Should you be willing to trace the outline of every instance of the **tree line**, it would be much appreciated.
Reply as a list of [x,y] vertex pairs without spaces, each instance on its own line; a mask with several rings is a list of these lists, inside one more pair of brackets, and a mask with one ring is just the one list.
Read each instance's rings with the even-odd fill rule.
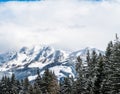
[[41,76],[39,72],[39,70],[37,70],[37,77],[34,82],[29,82],[28,78],[23,79],[25,80],[20,81],[16,79],[14,74],[10,77],[4,76],[0,81],[0,94],[120,94],[120,42],[118,37],[116,35],[116,39],[114,42],[110,41],[107,47],[104,55],[100,54],[98,55],[94,50],[91,55],[89,51],[87,53],[86,60],[85,62],[87,63],[86,66],[80,57],[79,55],[76,60],[76,76],[74,77],[71,76],[63,78],[61,81],[58,81],[57,78],[53,72],[48,69],[47,68],[42,76]]
[[37,72],[37,77],[34,82],[30,82],[27,77],[26,79],[25,77],[25,79],[20,81],[16,79],[14,74],[13,73],[11,77],[4,76],[4,78],[3,76],[0,82],[0,94],[59,94],[59,86],[57,78],[54,73],[55,72],[49,71],[51,70],[46,69],[43,75],[42,76],[41,78],[40,74],[38,69]]

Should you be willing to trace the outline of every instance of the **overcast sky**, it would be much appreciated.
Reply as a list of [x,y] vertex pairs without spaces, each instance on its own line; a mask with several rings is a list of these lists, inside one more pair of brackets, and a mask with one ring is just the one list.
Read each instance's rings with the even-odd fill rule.
[[45,0],[47,1],[33,2],[12,2],[0,3],[0,52],[3,52],[7,50],[14,49],[18,49],[22,47],[23,46],[42,45],[49,45],[54,47],[58,49],[69,50],[77,50],[86,47],[94,47],[100,49],[105,50],[107,44],[110,40],[114,40],[115,33],[116,33],[120,34],[120,3],[116,2],[109,1],[97,2],[93,2],[77,0]]

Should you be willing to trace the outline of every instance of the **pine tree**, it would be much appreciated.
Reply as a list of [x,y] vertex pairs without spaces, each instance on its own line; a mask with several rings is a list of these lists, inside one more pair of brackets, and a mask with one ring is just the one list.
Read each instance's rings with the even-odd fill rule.
[[76,91],[75,94],[84,94],[87,92],[86,88],[87,90],[86,85],[87,84],[86,77],[86,71],[87,73],[86,68],[83,63],[81,57],[80,59],[80,55],[77,59],[76,68],[77,75],[76,79],[75,84]]
[[8,78],[5,76],[3,77],[2,78],[0,84],[0,94],[9,94],[9,90],[8,92],[9,87],[7,86],[8,82]]
[[33,89],[34,90],[32,85],[30,85],[28,89],[28,94],[35,94],[37,93],[33,93]]
[[44,91],[43,92],[43,93],[47,93],[48,92],[50,94],[58,94],[59,92],[59,87],[58,83],[57,78],[54,73],[54,72],[49,71],[49,69],[46,69],[44,73],[42,78],[44,82],[43,87],[42,87]]
[[1,81],[0,82],[0,94],[18,94],[20,90],[19,85],[20,84],[18,80],[15,79],[15,75],[13,73],[11,77],[12,78],[10,78],[6,76],[2,77]]
[[37,78],[35,79],[34,86],[34,94],[36,92],[40,92],[40,94],[42,94],[42,90],[43,92],[45,88],[44,85],[45,83],[40,75],[39,69],[37,69]]
[[36,85],[34,84],[33,90],[31,94],[43,94],[41,90],[38,85]]
[[94,82],[95,82],[97,73],[97,67],[98,57],[95,51],[93,51],[91,55],[91,58],[90,56],[88,57],[87,58],[88,63],[87,61],[88,65],[87,72],[88,70],[87,78],[88,76],[87,85],[87,90],[88,90],[90,94],[96,94],[94,93],[95,89],[94,91],[95,87]]
[[113,44],[112,41],[110,41],[107,48],[106,47],[106,52],[105,53],[106,59],[110,60],[109,59],[109,58],[112,53]]
[[113,46],[111,57],[110,55],[111,69],[110,67],[111,71],[111,74],[109,76],[111,77],[109,78],[110,82],[112,91],[109,92],[112,93],[116,94],[120,93],[120,40],[119,42],[118,38],[116,38],[116,42],[114,44],[114,48]]
[[42,83],[42,77],[40,76],[39,69],[37,69],[37,78],[35,79],[35,83],[40,89],[42,86],[43,81]]
[[70,77],[66,77],[62,80],[64,81],[61,81],[60,86],[61,87],[60,94],[72,94],[72,82],[70,81],[72,81]]
[[110,87],[108,83],[109,79],[109,75],[111,74],[111,67],[112,61],[111,63],[110,59],[112,52],[113,48],[113,44],[111,40],[108,44],[107,48],[106,49],[104,63],[105,61],[104,70],[105,78],[103,79],[101,91],[102,91],[102,94],[109,94],[109,89],[110,91],[109,87]]
[[[105,63],[106,61],[105,70],[105,75],[106,75],[103,83],[103,87],[102,87],[105,94],[119,94],[120,92],[120,42],[118,37],[116,37],[116,39],[112,47],[111,48],[110,54],[111,53],[108,58],[107,54],[106,57]],[[106,53],[108,51],[107,49]]]
[[23,92],[26,94],[28,90],[28,88],[30,85],[28,78],[25,78],[23,81]]
[[94,94],[102,94],[100,93],[104,94],[101,89],[101,87],[103,80],[105,76],[104,71],[104,60],[102,55],[100,54],[99,53],[98,62],[97,73],[95,82],[94,83]]
[[18,94],[20,89],[19,84],[20,86],[20,83],[17,79],[16,81],[15,74],[12,74],[11,79],[11,87],[10,85],[11,89],[11,93],[9,94]]

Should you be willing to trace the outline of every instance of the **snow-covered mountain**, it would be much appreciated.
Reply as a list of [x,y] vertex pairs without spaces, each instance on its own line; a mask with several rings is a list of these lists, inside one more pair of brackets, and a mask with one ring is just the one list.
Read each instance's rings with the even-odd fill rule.
[[7,75],[9,76],[13,73],[15,74],[18,79],[22,79],[28,76],[29,80],[33,80],[35,79],[37,75],[36,74],[36,70],[39,68],[41,74],[43,74],[44,70],[48,68],[53,71],[54,71],[58,78],[58,79],[62,79],[60,78],[70,75],[75,76],[75,67],[74,69],[76,58],[77,56],[81,56],[84,60],[86,56],[88,50],[90,50],[90,54],[94,49],[97,53],[105,53],[97,49],[93,48],[88,48],[88,47],[84,49],[77,51],[73,52],[69,54],[65,51],[59,50],[55,50],[54,48],[47,46],[36,46],[31,48],[24,47],[22,48],[18,51],[13,51],[5,53],[0,55],[0,72],[1,78],[3,75]]
[[97,54],[102,53],[100,54],[104,55],[104,51],[102,51],[98,49],[94,48],[86,47],[86,48],[73,52],[69,55],[69,56],[74,58],[75,56],[75,58],[79,56],[81,57],[84,62],[86,59],[86,57],[89,50],[90,56],[94,50]]

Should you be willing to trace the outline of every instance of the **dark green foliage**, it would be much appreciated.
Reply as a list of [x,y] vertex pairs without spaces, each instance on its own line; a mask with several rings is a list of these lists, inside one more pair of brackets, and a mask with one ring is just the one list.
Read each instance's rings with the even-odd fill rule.
[[47,92],[51,94],[58,94],[59,92],[59,87],[57,79],[54,73],[55,72],[49,71],[47,68],[44,73],[42,78],[44,83],[42,87],[44,88],[44,91],[43,92],[47,93]]
[[73,94],[72,91],[72,82],[71,78],[67,77],[65,78],[64,78],[62,82],[60,83],[61,91],[60,89],[60,94]]
[[28,78],[25,78],[23,82],[23,91],[26,93],[28,90],[30,84]]
[[11,78],[10,78],[6,76],[4,76],[0,82],[0,94],[18,94],[19,93],[20,85],[19,81],[15,79],[15,75],[13,73]]
[[76,68],[77,74],[77,78],[75,82],[76,92],[73,94],[101,94],[101,87],[104,77],[104,70],[103,72],[104,66],[103,61],[103,57],[100,53],[99,57],[94,50],[90,56],[89,50],[86,58],[87,66],[84,66],[84,65],[81,59],[80,58],[79,56],[77,59]]
[[88,76],[87,85],[87,89],[90,93],[91,94],[95,94],[94,90],[95,88],[95,84],[94,83],[96,79],[97,71],[98,57],[95,51],[93,51],[91,57],[88,59],[90,59],[88,63],[89,63],[88,66],[87,70],[88,68]]
[[28,94],[42,94],[42,92],[38,86],[34,86],[30,85],[28,89]]
[[104,70],[104,63],[103,56],[100,54],[98,58],[98,61],[97,72],[96,78],[94,84],[95,89],[94,87],[94,93],[97,94],[102,94],[100,93],[104,94],[103,93],[101,89],[101,87],[104,77],[105,77]]
[[108,59],[112,53],[113,44],[112,41],[110,41],[106,50],[106,53],[105,54]]
[[[111,50],[109,50],[109,53],[112,53],[108,56],[106,56],[105,61],[106,62],[105,67],[105,75],[106,73],[105,78],[103,83],[103,87],[102,87],[105,94],[119,94],[120,92],[120,42],[118,37],[116,35],[116,39],[113,45],[114,46],[111,46]],[[111,45],[109,45],[108,44],[108,48],[110,48],[109,46]],[[105,52],[108,53],[108,50]]]
[[0,94],[59,94],[60,88],[56,77],[54,73],[55,72],[50,71],[47,69],[43,75],[43,77],[41,77],[38,70],[37,71],[38,76],[37,77],[34,83],[30,83],[28,79],[29,78],[26,78],[20,82],[19,80],[16,80],[15,76],[16,75],[12,74],[11,78],[10,78],[6,76],[3,77],[0,81]]
[[77,74],[75,83],[75,87],[76,89],[75,94],[85,94],[86,91],[87,93],[86,86],[87,83],[86,78],[86,69],[85,68],[87,67],[84,66],[82,61],[80,57],[77,58],[76,68]]

